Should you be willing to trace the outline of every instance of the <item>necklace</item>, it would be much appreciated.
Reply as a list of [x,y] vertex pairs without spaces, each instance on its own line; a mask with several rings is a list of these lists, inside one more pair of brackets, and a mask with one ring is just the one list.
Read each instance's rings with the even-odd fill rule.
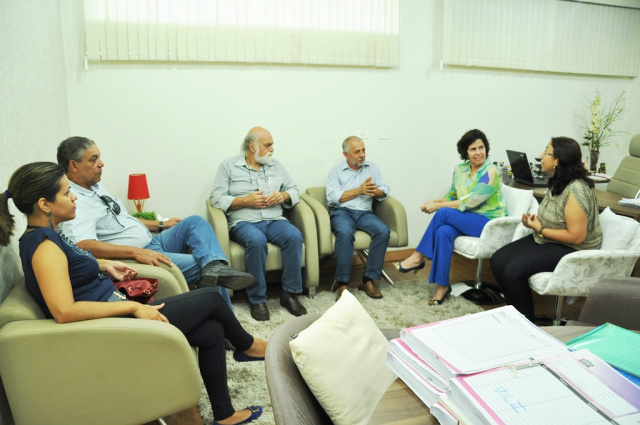
[[[75,252],[85,256],[87,256],[97,261],[91,252],[85,250],[79,247],[74,243],[63,233],[59,230],[57,232],[60,237],[66,245],[72,248]],[[104,274],[100,271],[98,273],[98,277],[101,278],[105,278]]]

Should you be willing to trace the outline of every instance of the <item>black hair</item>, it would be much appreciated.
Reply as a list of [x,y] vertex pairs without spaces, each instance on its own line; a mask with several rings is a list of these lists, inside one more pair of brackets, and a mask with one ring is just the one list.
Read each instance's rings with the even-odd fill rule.
[[60,180],[66,174],[61,166],[52,162],[35,162],[21,166],[14,172],[9,181],[7,192],[0,192],[0,246],[8,245],[15,229],[15,221],[13,215],[9,212],[8,201],[10,196],[19,211],[27,215],[33,214],[35,205],[39,199],[44,198],[50,202],[54,202],[57,194],[60,189]]
[[552,156],[558,160],[553,176],[549,179],[548,184],[552,194],[556,196],[563,192],[566,187],[571,181],[579,179],[585,181],[590,188],[594,188],[594,182],[588,178],[588,174],[582,163],[582,155],[580,145],[574,139],[566,137],[555,137],[550,140],[554,151]]
[[469,159],[467,151],[470,145],[479,139],[483,142],[485,149],[486,154],[488,158],[490,148],[489,146],[489,142],[485,134],[481,131],[477,129],[473,129],[466,132],[457,143],[457,150],[460,155],[461,159],[465,161]]

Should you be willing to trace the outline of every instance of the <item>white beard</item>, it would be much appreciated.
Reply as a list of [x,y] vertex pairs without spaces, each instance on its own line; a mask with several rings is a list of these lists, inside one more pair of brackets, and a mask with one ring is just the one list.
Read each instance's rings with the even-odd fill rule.
[[265,165],[271,163],[273,158],[271,153],[268,153],[264,156],[259,156],[259,154],[257,150],[254,154],[254,160],[260,164]]

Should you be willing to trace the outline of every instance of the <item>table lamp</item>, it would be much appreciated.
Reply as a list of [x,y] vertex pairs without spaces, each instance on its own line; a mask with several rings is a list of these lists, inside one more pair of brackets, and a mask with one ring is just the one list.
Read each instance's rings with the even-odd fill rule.
[[133,200],[134,203],[138,212],[141,212],[144,205],[144,201],[150,197],[149,194],[147,182],[145,174],[137,174],[129,174],[128,199]]

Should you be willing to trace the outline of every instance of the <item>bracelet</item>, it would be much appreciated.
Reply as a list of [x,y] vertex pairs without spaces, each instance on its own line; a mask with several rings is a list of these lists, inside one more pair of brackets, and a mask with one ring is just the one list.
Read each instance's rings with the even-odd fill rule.
[[542,225],[537,233],[539,237],[544,238],[543,231],[544,229],[545,231],[545,227],[543,226]]
[[158,231],[161,232],[164,230],[164,225],[163,221],[159,221],[158,224]]

